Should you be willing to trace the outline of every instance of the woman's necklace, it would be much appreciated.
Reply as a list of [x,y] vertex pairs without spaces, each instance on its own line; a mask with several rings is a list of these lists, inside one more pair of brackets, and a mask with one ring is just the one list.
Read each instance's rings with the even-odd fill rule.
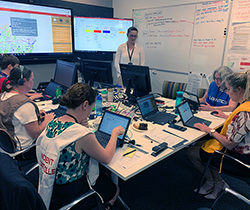
[[18,89],[14,88],[12,88],[12,90],[19,93],[20,94],[22,94]]
[[76,123],[78,123],[77,119],[72,115],[68,113],[64,114],[67,115],[74,119]]

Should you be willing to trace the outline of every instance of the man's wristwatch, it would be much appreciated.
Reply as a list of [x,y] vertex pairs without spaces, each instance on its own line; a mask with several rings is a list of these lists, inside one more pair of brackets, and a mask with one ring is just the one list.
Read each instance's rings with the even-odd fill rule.
[[213,136],[211,135],[217,131],[213,129],[209,131],[211,132],[210,133],[209,132],[210,136]]

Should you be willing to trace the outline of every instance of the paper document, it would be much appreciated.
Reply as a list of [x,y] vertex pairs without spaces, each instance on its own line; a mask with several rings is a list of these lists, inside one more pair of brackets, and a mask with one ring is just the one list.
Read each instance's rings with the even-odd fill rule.
[[41,103],[39,103],[38,106],[39,110],[44,110],[45,112],[50,111],[54,109],[57,109],[59,106],[59,104],[51,104],[53,103],[49,104],[43,103],[45,104]]
[[123,156],[124,153],[127,149],[127,147],[123,146],[122,148],[118,148],[116,151],[114,156],[110,164],[110,165],[114,164],[120,167],[121,168],[125,169],[125,170],[133,166],[144,159],[151,154],[148,151],[147,155],[145,152],[142,152],[139,150],[136,151],[132,158],[130,157]]
[[194,72],[189,72],[188,77],[188,84],[186,90],[187,92],[192,93],[196,95],[197,95],[197,89],[200,88],[201,88],[202,76],[202,74]]
[[164,142],[168,143],[168,146],[174,148],[175,148],[176,145],[181,145],[183,143],[188,142],[185,138],[176,136],[169,133],[165,132],[161,129],[158,129],[152,132],[148,132],[147,135],[149,137],[153,140],[154,140],[160,143]]

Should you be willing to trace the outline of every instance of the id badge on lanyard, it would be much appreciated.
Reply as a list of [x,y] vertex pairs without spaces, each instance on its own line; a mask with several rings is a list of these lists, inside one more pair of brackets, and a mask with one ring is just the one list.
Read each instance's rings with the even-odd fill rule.
[[133,54],[134,50],[134,46],[130,55],[129,48],[128,44],[127,43],[127,47],[129,59],[130,63],[129,61],[128,65],[133,65],[131,61]]

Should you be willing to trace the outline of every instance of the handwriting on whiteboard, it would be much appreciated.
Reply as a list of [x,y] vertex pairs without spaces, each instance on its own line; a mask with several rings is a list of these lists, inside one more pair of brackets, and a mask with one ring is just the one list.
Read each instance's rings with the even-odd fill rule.
[[198,7],[196,11],[195,23],[196,25],[203,24],[211,24],[222,23],[225,21],[222,14],[224,13],[228,13],[229,11],[229,2],[227,1],[219,1],[215,2],[210,2],[205,3],[201,6]]
[[234,7],[233,22],[237,22],[250,21],[250,0],[238,0],[240,1],[235,1],[234,3]]

